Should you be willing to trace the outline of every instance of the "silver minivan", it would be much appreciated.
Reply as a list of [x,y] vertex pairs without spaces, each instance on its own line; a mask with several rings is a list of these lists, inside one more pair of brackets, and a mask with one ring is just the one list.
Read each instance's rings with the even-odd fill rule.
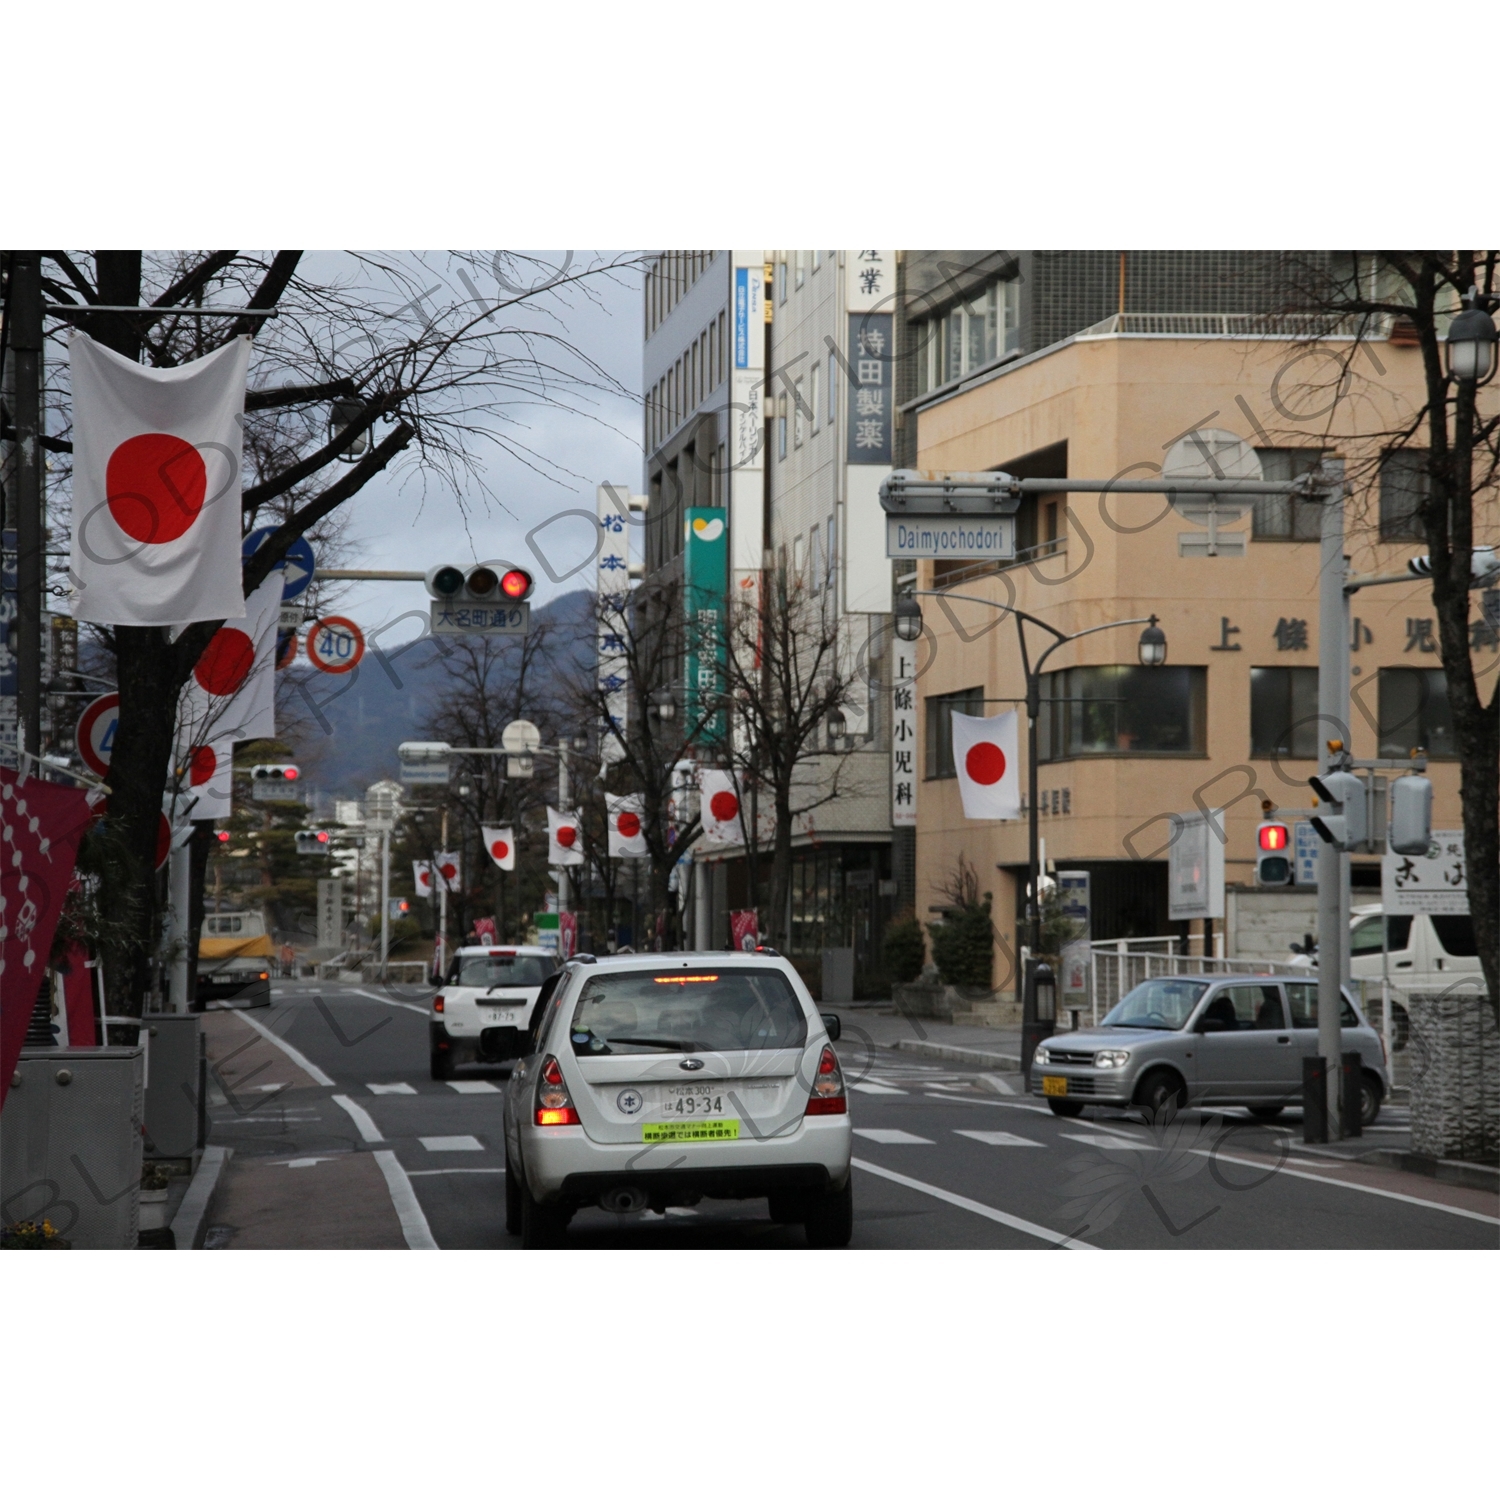
[[[1096,1028],[1057,1034],[1038,1047],[1032,1062],[1030,1092],[1045,1099],[1055,1114],[1075,1118],[1088,1104],[1138,1105],[1154,1113],[1168,1106],[1244,1106],[1257,1118],[1270,1119],[1301,1102],[1303,1058],[1318,1055],[1317,983],[1263,974],[1230,976],[1174,975],[1148,979],[1129,991]],[[1390,1086],[1382,1042],[1345,991],[1343,998],[1341,1052],[1358,1052],[1362,1060],[1362,1121],[1372,1125]]]

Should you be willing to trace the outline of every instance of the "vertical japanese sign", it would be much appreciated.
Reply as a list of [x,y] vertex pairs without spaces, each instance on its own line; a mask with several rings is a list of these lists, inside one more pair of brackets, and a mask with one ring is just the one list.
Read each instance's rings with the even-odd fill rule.
[[916,782],[915,764],[916,724],[915,692],[917,669],[917,643],[895,640],[893,648],[891,738],[892,773],[892,826],[897,827],[916,826],[915,792]]
[[884,313],[849,314],[848,376],[849,398],[846,451],[847,463],[891,466],[893,441],[894,362],[892,356],[893,315]]
[[624,649],[625,619],[629,590],[629,548],[627,523],[630,497],[629,486],[602,484],[597,489],[597,512],[600,534],[600,547],[597,560],[598,628],[597,681],[604,709],[601,725],[601,760],[605,766],[624,758],[622,739],[626,729],[628,706],[628,678]]
[[17,732],[18,714],[17,710],[18,678],[16,651],[17,579],[17,547],[15,530],[7,530],[0,534],[0,618],[0,747],[13,747],[18,743]]
[[[707,711],[713,698],[722,692],[726,647],[726,617],[729,547],[725,511],[721,508],[691,508],[685,510],[684,579],[687,632],[685,699],[685,726],[694,726]],[[711,713],[703,734],[704,743],[710,746],[723,743],[725,726],[722,710]]]

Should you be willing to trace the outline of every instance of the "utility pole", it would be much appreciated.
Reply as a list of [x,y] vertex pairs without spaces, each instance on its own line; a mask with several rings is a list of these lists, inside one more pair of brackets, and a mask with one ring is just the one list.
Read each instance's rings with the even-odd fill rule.
[[448,810],[446,805],[442,813],[438,857],[434,859],[432,874],[438,885],[439,914],[438,925],[438,966],[440,978],[446,971],[446,957],[448,887],[447,880],[438,866],[438,861],[446,850],[449,835]]
[[8,328],[4,329],[13,366],[14,423],[15,433],[13,476],[17,553],[17,703],[19,748],[35,756],[41,755],[42,653],[41,627],[45,539],[42,436],[43,312],[40,252],[16,251],[11,254]]
[[[566,816],[570,799],[570,786],[568,760],[568,747],[565,739],[560,738],[557,750],[558,758],[558,788],[559,812]],[[559,913],[569,910],[569,879],[566,869],[559,867],[557,874]]]

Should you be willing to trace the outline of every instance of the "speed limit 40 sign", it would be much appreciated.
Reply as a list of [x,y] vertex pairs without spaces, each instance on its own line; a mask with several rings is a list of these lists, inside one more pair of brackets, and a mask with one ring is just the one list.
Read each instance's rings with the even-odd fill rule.
[[308,633],[306,649],[309,661],[320,670],[334,675],[351,671],[363,657],[365,647],[363,634],[354,622],[344,617],[329,616],[314,623]]

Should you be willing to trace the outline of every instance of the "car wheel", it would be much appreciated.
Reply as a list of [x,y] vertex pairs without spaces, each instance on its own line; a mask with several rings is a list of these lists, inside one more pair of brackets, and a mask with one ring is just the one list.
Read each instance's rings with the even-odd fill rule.
[[1178,1075],[1167,1069],[1157,1069],[1147,1073],[1136,1090],[1135,1103],[1143,1108],[1149,1121],[1162,1117],[1170,1110],[1179,1111],[1186,1107],[1187,1101],[1186,1089]]
[[1047,1101],[1050,1109],[1056,1115],[1063,1118],[1076,1118],[1082,1115],[1084,1106],[1081,1102],[1064,1098],[1049,1098]]
[[1361,1126],[1366,1127],[1373,1125],[1379,1116],[1383,1095],[1383,1091],[1378,1077],[1370,1072],[1363,1072],[1361,1078]]
[[1254,1119],[1267,1121],[1274,1120],[1282,1114],[1285,1106],[1281,1105],[1261,1105],[1259,1106],[1248,1106],[1248,1112]]
[[454,1072],[454,1067],[450,1053],[440,1051],[434,1048],[430,1053],[431,1064],[430,1069],[431,1079],[438,1081],[444,1081],[452,1079]]
[[522,1218],[521,1187],[518,1174],[507,1154],[505,1165],[505,1229],[507,1234],[514,1236],[521,1234]]
[[523,1250],[560,1248],[564,1239],[568,1216],[558,1209],[538,1202],[524,1183],[520,1186],[521,1234]]
[[843,1189],[836,1193],[815,1198],[809,1203],[805,1222],[807,1242],[810,1248],[846,1248],[852,1239],[853,1221],[852,1176]]

